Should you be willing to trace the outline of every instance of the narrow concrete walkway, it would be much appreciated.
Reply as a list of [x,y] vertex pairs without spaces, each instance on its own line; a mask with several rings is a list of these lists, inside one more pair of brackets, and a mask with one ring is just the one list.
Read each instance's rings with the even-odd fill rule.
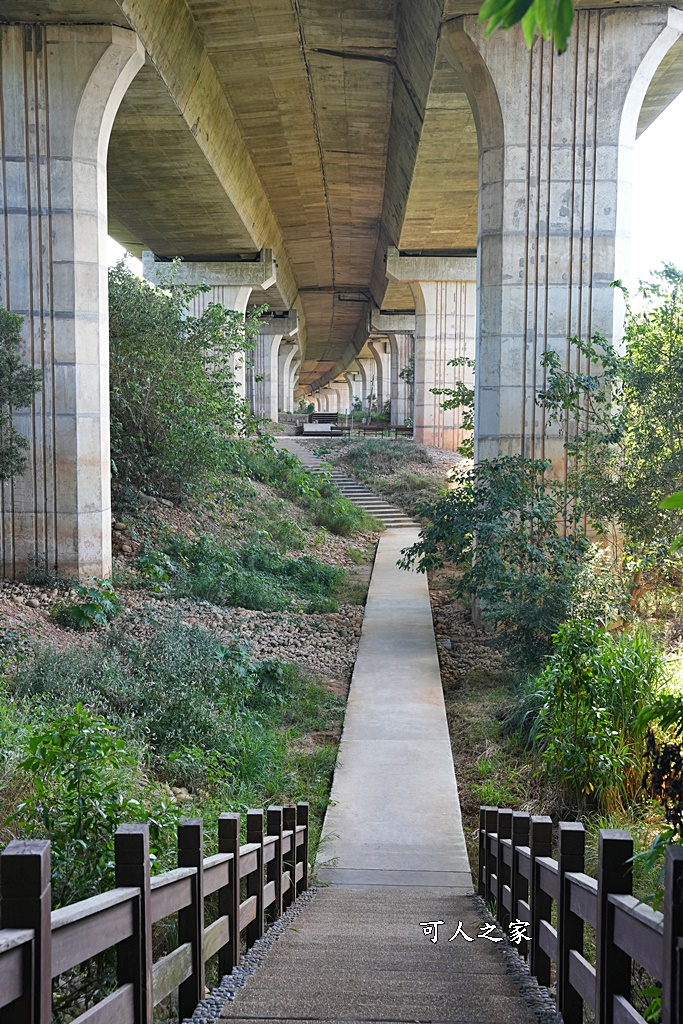
[[465,894],[473,888],[462,826],[434,634],[426,575],[397,568],[401,550],[418,540],[416,528],[385,531],[380,538],[371,580],[357,659],[353,675],[329,808],[325,820],[317,873],[321,880],[354,887],[445,887]]
[[[349,1022],[392,1024],[451,1022],[459,1024],[530,1024],[535,1019],[509,975],[497,945],[483,936],[471,893],[471,884],[440,678],[426,577],[396,568],[401,549],[416,541],[417,529],[390,529],[381,536],[375,562],[332,791],[332,802],[326,816],[315,875],[327,884],[269,952],[263,966],[222,1012],[225,1019],[248,1021]],[[440,922],[432,943],[428,922]]]

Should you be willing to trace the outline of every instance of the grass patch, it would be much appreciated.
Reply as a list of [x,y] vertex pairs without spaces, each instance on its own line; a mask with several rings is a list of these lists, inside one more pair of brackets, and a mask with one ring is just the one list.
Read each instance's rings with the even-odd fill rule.
[[345,571],[340,567],[328,565],[312,556],[287,557],[271,543],[254,541],[235,548],[229,548],[216,539],[205,535],[195,540],[168,531],[160,537],[158,548],[144,553],[138,561],[140,573],[154,585],[164,587],[170,595],[210,601],[221,606],[235,606],[258,610],[283,610],[294,606],[309,612],[337,610],[338,596],[345,580]]

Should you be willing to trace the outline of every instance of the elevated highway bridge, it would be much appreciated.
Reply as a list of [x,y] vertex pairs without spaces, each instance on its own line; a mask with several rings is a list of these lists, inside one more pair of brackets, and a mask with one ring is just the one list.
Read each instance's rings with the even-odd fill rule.
[[[560,451],[535,403],[541,354],[550,346],[566,354],[569,334],[614,333],[620,315],[609,282],[623,273],[628,251],[630,164],[634,140],[683,87],[683,12],[660,4],[581,3],[570,45],[561,57],[539,39],[529,53],[518,31],[485,37],[474,0],[1,0],[0,5],[0,302],[25,317],[27,358],[43,371],[43,389],[32,409],[16,411],[16,423],[32,444],[28,473],[2,487],[1,573],[18,576],[36,556],[65,573],[106,575],[110,568],[106,231],[144,260],[151,280],[164,262],[180,255],[186,280],[207,280],[214,296],[240,310],[266,302],[272,312],[257,353],[262,381],[249,395],[255,412],[273,419],[298,397],[311,396],[319,407],[344,409],[372,388],[391,404],[394,421],[413,420],[417,439],[453,448],[463,434],[457,412],[445,413],[429,388],[450,386],[465,370],[448,365],[458,355],[478,358],[475,449],[479,458],[514,451],[551,457]],[[414,357],[415,373],[410,395],[400,372]]]

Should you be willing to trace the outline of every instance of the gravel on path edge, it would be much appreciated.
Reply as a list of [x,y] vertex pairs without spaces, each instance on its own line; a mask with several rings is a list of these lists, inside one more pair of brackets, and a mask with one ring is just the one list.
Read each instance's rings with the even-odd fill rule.
[[310,888],[299,895],[295,901],[268,929],[241,958],[240,965],[233,968],[231,974],[223,977],[218,985],[212,989],[209,995],[199,1003],[192,1016],[184,1019],[183,1024],[219,1024],[224,1007],[235,999],[236,991],[246,986],[248,980],[263,963],[269,950],[290,926],[312,900],[317,892],[316,888]]

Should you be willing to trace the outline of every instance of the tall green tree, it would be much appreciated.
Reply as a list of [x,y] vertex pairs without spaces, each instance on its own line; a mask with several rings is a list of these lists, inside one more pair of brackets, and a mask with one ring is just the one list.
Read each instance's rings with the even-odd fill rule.
[[22,362],[20,354],[23,317],[0,307],[0,481],[8,480],[15,475],[20,475],[26,467],[26,453],[29,447],[28,441],[13,427],[11,410],[30,406],[35,395],[41,388],[40,373]]
[[190,314],[190,300],[207,286],[190,287],[174,285],[172,268],[166,288],[155,288],[130,272],[122,262],[109,271],[110,336],[111,442],[113,474],[119,482],[179,498],[215,482],[225,467],[230,438],[248,429],[248,409],[236,382],[235,364],[257,342],[260,308],[244,315],[212,303],[199,317]]

